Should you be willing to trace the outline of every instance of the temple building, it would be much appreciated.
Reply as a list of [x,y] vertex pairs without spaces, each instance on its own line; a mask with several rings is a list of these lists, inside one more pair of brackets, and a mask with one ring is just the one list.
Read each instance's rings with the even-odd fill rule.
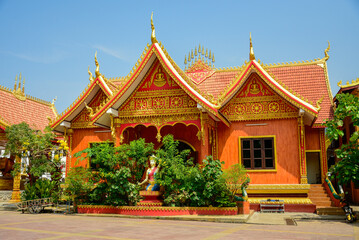
[[[348,118],[347,117],[344,121],[343,126],[344,136],[339,138],[337,143],[335,147],[338,147],[349,142],[349,138],[351,137],[354,132],[359,132],[359,130],[358,126],[354,126],[352,119]],[[359,97],[359,78],[355,79],[357,80],[352,80],[352,82],[347,81],[344,85],[341,80],[338,84],[340,88],[337,94],[337,95],[343,93],[353,94],[354,96]],[[352,202],[356,204],[359,204],[359,186],[354,184],[352,181],[348,186],[344,186],[345,192],[349,193],[348,194],[347,198]],[[334,101],[336,104],[337,100],[335,96]]]
[[[185,55],[184,70],[173,60],[163,44],[159,43],[156,38],[153,23],[151,22],[152,31],[151,40],[130,73],[126,77],[108,78],[100,72],[100,66],[95,55],[96,70],[94,75],[89,71],[89,84],[68,109],[58,116],[52,125],[53,130],[65,135],[72,154],[89,147],[94,142],[111,141],[117,146],[139,138],[145,138],[147,142],[153,142],[156,149],[160,147],[163,136],[171,133],[181,144],[181,149],[189,148],[196,162],[200,162],[208,155],[225,162],[224,168],[239,163],[243,164],[248,171],[251,181],[248,192],[251,209],[257,209],[260,200],[273,197],[284,200],[293,211],[314,211],[315,207],[324,206],[330,203],[317,203],[315,198],[309,198],[312,184],[322,184],[328,169],[324,129],[323,123],[333,115],[333,99],[328,77],[327,65],[329,46],[324,52],[324,57],[312,60],[277,64],[264,64],[256,58],[250,37],[249,59],[241,67],[214,68],[215,58],[213,52],[200,45]],[[68,157],[67,170],[74,165],[91,166],[88,162],[76,163],[75,159]]]
[[[51,103],[25,94],[25,80],[20,74],[19,78],[16,76],[15,84],[13,90],[6,87],[0,86],[0,201],[7,201],[11,198],[14,186],[20,187],[20,181],[14,182],[13,178],[10,174],[15,160],[13,155],[4,155],[7,141],[5,132],[5,128],[12,125],[26,122],[31,128],[43,131],[49,124],[48,118],[53,119],[57,117],[57,112],[53,102]],[[19,200],[19,188],[17,190],[16,200]]]

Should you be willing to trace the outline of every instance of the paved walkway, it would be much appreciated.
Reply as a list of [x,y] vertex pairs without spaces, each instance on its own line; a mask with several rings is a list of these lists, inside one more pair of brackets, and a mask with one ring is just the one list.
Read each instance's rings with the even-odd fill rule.
[[288,225],[282,220],[293,216],[288,214],[256,213],[250,217],[248,223],[224,223],[195,221],[167,220],[163,218],[159,219],[137,218],[125,218],[122,216],[97,216],[93,215],[90,217],[85,215],[41,214],[23,214],[19,212],[9,211],[0,211],[0,233],[1,239],[99,239],[169,239],[173,240],[180,239],[187,239],[185,240],[197,239],[285,239],[359,239],[359,223],[352,224],[348,224],[341,220],[334,220],[328,221],[308,219],[303,218],[295,220],[296,225]]

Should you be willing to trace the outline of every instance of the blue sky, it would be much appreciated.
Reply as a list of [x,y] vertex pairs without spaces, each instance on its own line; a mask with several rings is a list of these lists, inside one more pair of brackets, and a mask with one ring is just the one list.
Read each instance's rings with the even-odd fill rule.
[[216,59],[215,67],[241,66],[248,59],[249,49],[249,32],[251,32],[255,55],[264,63],[272,63],[314,59],[323,57],[329,39],[331,47],[327,64],[333,95],[338,91],[337,82],[341,80],[345,82],[359,77],[359,1],[353,0],[336,1],[332,0],[270,1],[114,1],[75,1],[71,0],[57,1],[33,1],[0,0],[0,85],[13,89],[15,77],[21,72],[26,81],[25,93],[49,101],[57,96],[56,106],[59,113],[66,109],[79,95],[88,84],[87,68],[94,72],[94,55],[96,50],[101,72],[108,78],[125,76],[129,73],[150,40],[150,15],[153,10],[157,39],[162,42],[171,56],[180,66],[184,66],[184,56],[199,44],[213,51]]

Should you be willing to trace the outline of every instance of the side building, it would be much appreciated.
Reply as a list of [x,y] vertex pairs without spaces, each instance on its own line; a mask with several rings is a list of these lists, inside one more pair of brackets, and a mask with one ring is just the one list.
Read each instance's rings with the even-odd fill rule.
[[[198,46],[185,57],[185,68],[181,69],[171,57],[163,45],[156,40],[153,27],[151,43],[146,46],[144,52],[127,77],[107,78],[99,71],[100,67],[95,55],[96,68],[94,77],[90,71],[90,83],[72,105],[57,118],[52,126],[54,130],[65,135],[72,153],[85,149],[95,142],[110,141],[117,146],[139,138],[145,138],[147,142],[153,142],[156,148],[160,148],[162,137],[171,133],[181,143],[180,147],[190,149],[197,162],[201,162],[208,154],[225,162],[224,169],[236,163],[242,163],[248,170],[251,180],[248,192],[252,209],[258,209],[259,200],[270,198],[283,199],[292,211],[315,211],[315,206],[321,206],[308,196],[312,184],[321,185],[327,172],[327,158],[323,122],[333,116],[333,100],[328,78],[327,65],[329,46],[325,51],[325,56],[319,59],[279,64],[264,64],[255,58],[251,38],[249,60],[239,67],[221,68],[214,68],[214,54],[203,46]],[[76,163],[75,159],[68,157],[67,170],[77,164],[87,167],[92,163],[84,162]]]
[[[22,78],[20,73],[19,80],[17,80],[17,75],[15,81],[14,88],[10,89],[6,87],[0,86],[0,201],[10,201],[14,188],[20,188],[20,179],[14,180],[10,173],[11,173],[15,159],[15,157],[10,155],[4,155],[7,141],[5,132],[5,128],[12,125],[26,122],[33,129],[42,130],[50,124],[48,118],[55,119],[57,115],[57,112],[53,102],[51,103],[25,94],[25,79]],[[19,191],[17,190],[16,199],[12,200],[19,200]]]
[[[359,127],[354,125],[352,121],[353,120],[348,117],[344,120],[343,126],[344,134],[344,136],[339,138],[337,144],[335,144],[337,148],[343,144],[347,144],[349,141],[350,135],[351,137],[354,132],[359,132]],[[341,80],[338,84],[340,88],[337,94],[337,95],[343,93],[351,94],[359,98],[359,78],[356,79],[351,82],[347,81],[346,84],[342,84]],[[359,185],[357,185],[352,182],[346,186],[344,186],[345,190],[348,194],[347,198],[352,202],[356,204],[359,204]],[[335,96],[334,101],[337,104],[337,100]],[[359,147],[359,142],[358,145]]]

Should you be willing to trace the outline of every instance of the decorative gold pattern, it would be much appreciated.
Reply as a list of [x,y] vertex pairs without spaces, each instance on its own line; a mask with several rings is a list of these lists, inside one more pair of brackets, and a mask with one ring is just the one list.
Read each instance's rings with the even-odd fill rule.
[[261,119],[273,119],[292,118],[297,117],[298,112],[299,111],[285,101],[277,94],[272,91],[265,83],[257,78],[257,76],[254,76],[243,86],[241,91],[234,97],[231,100],[222,111],[222,112],[229,120],[234,121],[254,120]]
[[[311,200],[308,198],[291,198],[275,197],[275,199],[282,200],[283,200],[285,204],[313,204]],[[249,197],[248,201],[252,204],[259,204],[261,200],[266,200],[269,198],[257,198]]]
[[90,120],[94,113],[108,98],[106,94],[101,90],[98,91],[98,92],[88,105],[87,105],[85,101],[85,108],[76,116],[72,122],[72,128],[95,128],[97,127],[93,125]]
[[342,88],[346,88],[358,85],[359,87],[359,78],[355,79],[357,80],[352,80],[352,81],[350,84],[348,80],[344,86],[342,83],[342,81],[339,81],[337,85],[338,85],[338,87]]
[[300,173],[301,177],[300,182],[302,184],[308,184],[307,180],[306,161],[306,155],[305,150],[306,152],[305,143],[305,128],[303,122],[303,116],[300,116],[298,119],[298,139],[299,149],[298,147],[299,153],[299,157]]
[[13,93],[13,95],[18,99],[22,101],[25,101],[26,100],[26,96],[24,92],[25,78],[23,80],[23,87],[21,90],[21,81],[22,77],[20,72],[18,86],[17,88],[17,77],[16,75],[14,88]]

